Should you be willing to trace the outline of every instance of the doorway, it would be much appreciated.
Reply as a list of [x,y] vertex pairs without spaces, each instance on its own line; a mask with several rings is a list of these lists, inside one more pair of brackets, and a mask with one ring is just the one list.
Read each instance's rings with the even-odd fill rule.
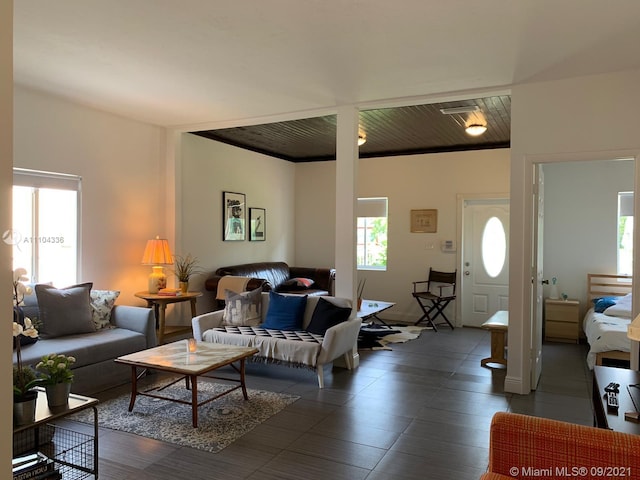
[[464,326],[479,327],[498,310],[508,310],[509,252],[509,198],[507,194],[487,196],[459,195],[458,199],[461,217],[458,242],[462,246],[459,257],[460,284],[459,323]]

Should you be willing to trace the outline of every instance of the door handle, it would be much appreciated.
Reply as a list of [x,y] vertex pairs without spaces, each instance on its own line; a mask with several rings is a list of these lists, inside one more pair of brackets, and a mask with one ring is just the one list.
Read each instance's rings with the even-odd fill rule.
[[540,282],[544,285],[548,285],[549,283],[549,281],[547,280],[543,280]]
[[467,276],[471,275],[470,274],[470,272],[471,271],[468,270],[464,271],[464,275]]

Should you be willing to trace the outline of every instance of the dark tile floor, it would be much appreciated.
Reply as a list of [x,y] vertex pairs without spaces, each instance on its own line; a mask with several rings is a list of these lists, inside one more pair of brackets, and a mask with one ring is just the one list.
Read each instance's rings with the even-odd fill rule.
[[360,366],[354,373],[338,368],[326,373],[326,388],[319,391],[313,372],[279,366],[251,364],[247,367],[249,388],[288,392],[299,395],[300,399],[216,455],[100,428],[100,479],[173,479],[341,480],[477,479],[487,467],[490,418],[497,411],[510,411],[592,425],[590,373],[585,363],[586,345],[544,344],[542,377],[536,392],[525,396],[503,393],[504,370],[490,370],[480,366],[480,359],[489,356],[489,334],[485,330],[460,328],[455,330],[425,331],[419,339],[402,344],[394,344],[391,351],[361,351]]

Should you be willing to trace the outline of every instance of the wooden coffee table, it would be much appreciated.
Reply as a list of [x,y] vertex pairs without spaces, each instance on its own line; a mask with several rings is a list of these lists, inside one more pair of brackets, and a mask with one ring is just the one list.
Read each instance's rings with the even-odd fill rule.
[[[198,407],[210,402],[241,387],[245,401],[248,400],[245,382],[245,359],[260,351],[255,348],[200,342],[196,343],[193,339],[179,341],[145,350],[117,358],[115,362],[131,366],[131,398],[128,410],[132,412],[137,395],[147,396],[185,404],[190,404],[192,409],[192,423],[194,428],[198,426]],[[240,383],[217,395],[198,402],[197,391],[197,378],[226,365],[229,365],[239,374],[239,378],[232,378],[207,375],[207,378],[213,378]],[[152,369],[182,375],[178,379],[160,387],[156,387],[142,391],[138,390],[138,379],[148,369]],[[182,400],[163,396],[158,392],[184,379],[186,390],[192,389],[191,401]],[[239,366],[235,366],[234,362],[239,362]]]

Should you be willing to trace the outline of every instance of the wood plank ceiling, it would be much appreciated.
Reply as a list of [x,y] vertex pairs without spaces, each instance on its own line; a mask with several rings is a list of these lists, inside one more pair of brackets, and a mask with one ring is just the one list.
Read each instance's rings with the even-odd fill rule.
[[[510,147],[510,123],[511,101],[510,96],[504,95],[465,100],[412,106],[365,110],[360,112],[360,130],[366,137],[366,142],[360,148],[360,158],[499,148]],[[292,162],[323,161],[336,160],[336,115],[320,117],[235,128],[190,132],[200,136]],[[475,137],[467,134],[464,127],[472,123],[486,124],[488,130],[483,134]],[[452,114],[443,114],[440,110],[458,107],[478,108],[476,112]]]

